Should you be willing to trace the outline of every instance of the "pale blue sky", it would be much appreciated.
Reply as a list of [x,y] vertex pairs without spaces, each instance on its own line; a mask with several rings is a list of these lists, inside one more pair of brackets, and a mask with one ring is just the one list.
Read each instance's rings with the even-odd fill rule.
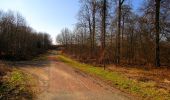
[[[55,42],[55,38],[58,33],[60,33],[60,30],[65,27],[72,28],[76,22],[77,21],[76,18],[79,8],[79,0],[0,0],[0,9],[6,11],[10,10],[15,11],[16,11],[22,14],[23,18],[24,16],[28,24],[29,25],[33,28],[38,31],[45,32],[49,33],[53,39],[53,42]],[[134,5],[137,7],[138,7],[141,1],[142,0],[132,0]]]

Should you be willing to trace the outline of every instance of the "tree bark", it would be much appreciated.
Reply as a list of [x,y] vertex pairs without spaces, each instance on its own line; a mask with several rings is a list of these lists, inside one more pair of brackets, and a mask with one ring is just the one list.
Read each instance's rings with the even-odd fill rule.
[[95,30],[96,26],[96,17],[95,19],[96,11],[96,1],[94,0],[92,1],[93,5],[92,3],[93,8],[92,11],[92,15],[93,27],[92,25],[93,29],[92,42],[92,47],[93,51],[92,54],[92,58],[94,56],[95,48],[95,34],[96,30],[95,32],[96,28]]
[[162,0],[155,0],[156,4],[155,6],[156,6],[155,18],[155,22],[156,36],[156,43],[155,56],[155,65],[156,67],[160,67],[160,48],[159,43],[160,39],[159,35],[160,29],[159,23],[160,11],[160,1]]
[[106,9],[107,11],[106,6],[106,2],[108,1],[104,0],[103,0],[102,13],[102,53],[101,53],[103,57],[102,56],[102,61],[104,69],[105,69],[105,42],[106,28]]
[[125,0],[119,0],[118,14],[118,28],[117,41],[117,56],[116,63],[119,64],[120,62],[120,41],[121,27],[121,7],[124,1]]

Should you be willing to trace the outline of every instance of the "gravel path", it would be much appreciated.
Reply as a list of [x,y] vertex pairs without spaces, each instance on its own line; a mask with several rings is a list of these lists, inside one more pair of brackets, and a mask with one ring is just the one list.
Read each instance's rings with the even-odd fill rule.
[[99,80],[83,73],[82,72],[77,70],[62,62],[58,61],[54,61],[49,59],[48,61],[39,61],[25,62],[21,62],[17,64],[21,66],[22,66],[21,69],[33,75],[38,81],[38,86],[40,89],[36,99],[39,100],[130,100],[133,98],[124,93],[107,85]]

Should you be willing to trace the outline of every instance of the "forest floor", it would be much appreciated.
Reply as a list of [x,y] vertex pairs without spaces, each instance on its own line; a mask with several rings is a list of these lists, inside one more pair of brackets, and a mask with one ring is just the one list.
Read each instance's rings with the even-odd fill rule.
[[35,59],[32,61],[27,61],[15,62],[14,66],[15,66],[21,70],[25,73],[27,73],[31,75],[38,81],[35,82],[39,85],[31,86],[37,89],[36,93],[37,95],[36,100],[133,100],[134,98],[128,94],[124,93],[119,90],[108,85],[102,81],[89,75],[88,74],[81,71],[56,58],[57,56],[56,52],[52,52],[48,54],[39,58]]
[[9,63],[11,62],[1,61],[0,62],[0,100],[28,100],[33,99],[35,95],[34,94],[34,89],[30,86],[34,85],[34,80],[31,75],[29,75],[18,69],[14,67]]
[[150,83],[151,83],[156,87],[159,89],[163,89],[169,91],[170,93],[170,69],[168,68],[161,67],[159,68],[147,68],[149,69],[144,68],[131,66],[132,67],[120,66],[111,65],[107,67],[109,71],[110,70],[116,72],[121,73],[130,79],[141,82]]

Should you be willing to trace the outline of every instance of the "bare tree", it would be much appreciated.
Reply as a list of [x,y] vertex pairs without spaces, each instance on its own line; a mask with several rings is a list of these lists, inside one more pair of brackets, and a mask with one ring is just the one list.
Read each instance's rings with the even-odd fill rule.
[[[78,15],[78,21],[73,31],[68,33],[67,36],[60,34],[57,40],[63,45],[67,39],[67,45],[68,49],[66,49],[66,53],[73,56],[77,58],[83,62],[95,64],[101,64],[105,67],[106,64],[125,64],[148,65],[156,65],[156,60],[160,61],[158,65],[169,65],[169,53],[170,45],[169,47],[170,27],[169,29],[170,23],[170,14],[169,9],[170,2],[167,0],[161,0],[158,8],[153,4],[157,1],[150,0],[146,0],[140,8],[141,13],[139,14],[133,10],[133,6],[123,0],[118,0],[114,2],[111,0],[82,0],[81,5],[80,11]],[[158,11],[160,15],[156,17],[157,13]],[[158,47],[159,49],[155,48]]]
[[0,30],[1,28],[0,35],[0,57],[5,58],[7,58],[13,60],[19,60],[30,59],[35,56],[39,54],[47,51],[51,45],[51,40],[50,36],[46,33],[40,33],[33,31],[33,29],[28,26],[27,25],[25,19],[18,13],[12,12],[14,11],[11,11],[7,12],[2,12],[0,18]]
[[117,41],[117,52],[116,55],[117,53],[116,62],[118,65],[120,62],[120,43],[121,37],[120,39],[121,31],[121,24],[122,10],[122,6],[125,0],[119,0],[118,13],[118,28]]
[[102,21],[101,25],[102,23],[101,27],[102,25],[101,34],[101,58],[104,69],[105,69],[105,54],[106,40],[106,18],[107,14],[106,16],[107,12],[107,3],[106,5],[107,1],[106,0],[102,0],[101,4],[102,6],[101,10],[101,14],[102,18],[101,17]]

